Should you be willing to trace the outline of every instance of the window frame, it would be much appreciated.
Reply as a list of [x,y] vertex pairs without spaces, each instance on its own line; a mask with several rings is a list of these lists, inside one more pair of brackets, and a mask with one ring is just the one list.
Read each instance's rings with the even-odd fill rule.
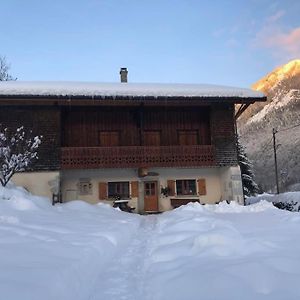
[[[117,197],[120,197],[120,199],[130,199],[130,182],[128,181],[115,181],[111,182],[107,182],[107,191],[108,199],[112,200],[116,200]],[[113,188],[114,190],[112,194],[111,191],[112,186],[110,185],[113,185]],[[125,187],[124,189],[124,185],[127,185],[126,189]],[[128,191],[128,195],[126,192]],[[119,189],[119,193],[118,191]],[[127,188],[127,191],[126,190]]]
[[[181,196],[197,196],[197,188],[196,179],[177,179],[179,180],[175,180],[176,191],[176,195]],[[190,189],[189,183],[190,183],[193,182],[193,187],[194,191],[190,192],[187,191]],[[180,189],[178,187],[179,183],[181,185]],[[178,190],[182,190],[181,191],[179,194],[178,191]]]

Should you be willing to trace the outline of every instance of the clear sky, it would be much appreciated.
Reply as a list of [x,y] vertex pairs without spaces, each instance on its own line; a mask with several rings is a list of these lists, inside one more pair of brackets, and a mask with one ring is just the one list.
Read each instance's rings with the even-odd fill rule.
[[213,0],[207,1],[193,0],[9,0],[0,0],[0,55],[5,55],[11,64],[11,72],[20,80],[71,80],[112,82],[119,81],[119,67],[129,67],[129,82],[157,82],[208,83],[247,87],[277,66],[296,58],[300,58],[300,0]]

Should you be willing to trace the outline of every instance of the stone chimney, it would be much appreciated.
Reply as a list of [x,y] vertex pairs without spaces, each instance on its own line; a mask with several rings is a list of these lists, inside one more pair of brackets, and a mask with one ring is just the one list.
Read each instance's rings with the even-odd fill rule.
[[121,83],[126,83],[128,82],[127,77],[128,72],[127,68],[122,68],[121,67],[120,72]]

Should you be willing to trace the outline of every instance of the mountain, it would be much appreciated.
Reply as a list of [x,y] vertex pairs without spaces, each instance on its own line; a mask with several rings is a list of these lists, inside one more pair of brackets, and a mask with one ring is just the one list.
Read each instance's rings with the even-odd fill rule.
[[275,191],[274,161],[272,131],[273,127],[278,131],[276,138],[278,145],[277,152],[280,187],[281,191],[296,190],[300,190],[300,60],[293,60],[286,64],[277,68],[255,83],[251,86],[255,90],[261,91],[267,95],[267,102],[261,103],[256,103],[250,106],[240,118],[238,122],[239,133],[241,137],[241,141],[246,148],[248,156],[253,162],[257,183],[261,186],[264,191]]
[[283,80],[287,80],[296,77],[300,74],[300,60],[293,60],[286,64],[277,68],[258,81],[254,84],[253,83],[252,88],[255,90],[261,91],[268,94],[270,90]]

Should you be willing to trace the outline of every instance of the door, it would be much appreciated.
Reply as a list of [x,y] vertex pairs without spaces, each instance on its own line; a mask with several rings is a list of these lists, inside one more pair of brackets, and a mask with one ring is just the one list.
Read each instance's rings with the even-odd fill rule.
[[148,182],[144,182],[144,210],[148,212],[157,212],[158,210],[158,195],[157,182],[155,181],[150,181]]

